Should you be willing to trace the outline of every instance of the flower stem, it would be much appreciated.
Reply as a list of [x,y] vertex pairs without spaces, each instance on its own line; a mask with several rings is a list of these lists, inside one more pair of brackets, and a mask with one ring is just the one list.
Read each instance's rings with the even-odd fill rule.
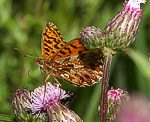
[[112,60],[112,55],[111,54],[107,56],[104,61],[104,67],[103,76],[101,90],[100,106],[100,111],[99,115],[100,113],[100,118],[101,122],[106,122],[107,117],[106,119],[108,104],[107,99],[107,95],[109,84],[110,69]]

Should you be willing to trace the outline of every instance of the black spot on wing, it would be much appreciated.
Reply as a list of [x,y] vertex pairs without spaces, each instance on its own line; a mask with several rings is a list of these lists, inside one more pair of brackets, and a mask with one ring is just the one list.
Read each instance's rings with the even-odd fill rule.
[[44,47],[44,49],[46,52],[50,52],[49,48]]
[[70,54],[71,52],[70,48],[65,48]]
[[46,43],[43,44],[45,48],[53,49]]
[[48,44],[52,44],[52,40],[51,42],[48,38],[48,40],[44,39],[44,42],[47,42]]
[[65,52],[61,50],[60,53],[63,54],[67,54]]
[[77,47],[75,45],[71,44],[70,45],[71,47],[77,49]]

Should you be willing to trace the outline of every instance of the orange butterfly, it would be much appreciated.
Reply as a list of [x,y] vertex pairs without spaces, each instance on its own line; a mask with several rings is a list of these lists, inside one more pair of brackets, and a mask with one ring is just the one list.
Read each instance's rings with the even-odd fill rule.
[[67,42],[63,40],[63,38],[58,31],[57,27],[52,22],[48,22],[42,33],[42,42],[41,46],[42,50],[42,58],[35,58],[35,62],[39,65],[41,69],[51,76],[57,78],[55,77],[60,77],[77,86],[90,86],[98,82],[102,79],[103,71],[103,62],[104,60],[103,53],[99,51],[88,51],[80,40],[80,38],[75,39],[71,40],[68,44]]

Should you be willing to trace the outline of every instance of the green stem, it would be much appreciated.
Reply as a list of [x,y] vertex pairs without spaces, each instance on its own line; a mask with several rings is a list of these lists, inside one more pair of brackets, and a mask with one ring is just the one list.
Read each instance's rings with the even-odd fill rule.
[[102,81],[101,92],[100,107],[100,118],[101,122],[106,122],[107,117],[106,119],[108,105],[107,100],[107,95],[109,84],[110,69],[112,60],[112,55],[111,54],[109,55],[105,58],[104,65],[103,77]]

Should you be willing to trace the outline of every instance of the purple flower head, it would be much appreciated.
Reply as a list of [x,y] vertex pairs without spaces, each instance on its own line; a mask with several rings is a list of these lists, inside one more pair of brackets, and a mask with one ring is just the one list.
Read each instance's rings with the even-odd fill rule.
[[68,94],[67,95],[65,91],[61,89],[58,86],[54,85],[56,86],[52,85],[49,81],[46,85],[47,86],[42,86],[35,89],[33,90],[35,91],[31,92],[31,102],[30,106],[26,106],[29,107],[31,109],[32,113],[35,113],[39,111],[46,110],[48,106],[49,108],[50,106],[50,108],[56,104],[60,102],[60,100],[65,98],[70,96]]

